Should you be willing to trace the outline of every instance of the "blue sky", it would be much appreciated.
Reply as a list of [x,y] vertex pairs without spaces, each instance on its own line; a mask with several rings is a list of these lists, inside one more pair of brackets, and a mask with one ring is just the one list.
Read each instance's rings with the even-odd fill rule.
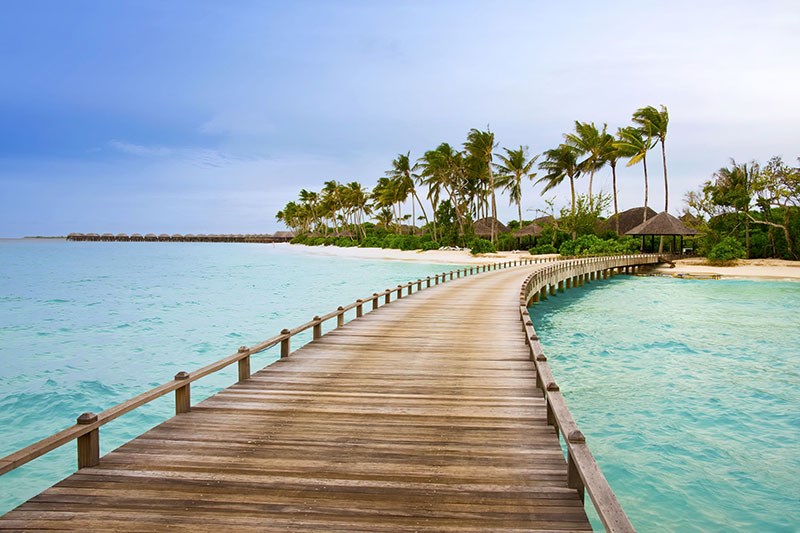
[[[534,154],[556,146],[577,119],[616,127],[628,125],[632,111],[644,105],[668,105],[671,121],[667,141],[671,212],[679,212],[685,192],[696,187],[732,157],[742,161],[780,155],[790,162],[800,155],[800,6],[795,2],[674,2],[262,1],[3,1],[0,26],[0,236],[55,235],[71,232],[241,233],[279,230],[273,215],[302,188],[318,188],[329,178],[373,185],[398,153],[410,150],[413,158],[445,141],[459,146],[470,127],[490,126],[501,146],[528,145]],[[621,207],[640,205],[643,192],[641,167],[619,170]],[[651,152],[651,206],[663,206],[663,185],[658,151]],[[531,183],[523,192],[523,207],[531,218],[545,201]],[[610,191],[610,170],[596,176],[596,184]],[[501,199],[501,219],[515,218],[515,209]],[[561,204],[568,199],[567,187],[555,191]]]

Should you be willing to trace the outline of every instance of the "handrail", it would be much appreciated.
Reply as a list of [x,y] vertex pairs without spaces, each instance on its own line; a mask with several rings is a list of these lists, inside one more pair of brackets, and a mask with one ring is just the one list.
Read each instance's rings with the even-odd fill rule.
[[[585,491],[588,492],[599,517],[608,532],[631,532],[635,530],[588,447],[586,440],[573,418],[556,382],[533,325],[527,306],[531,299],[537,300],[540,294],[545,295],[548,287],[554,295],[554,281],[562,291],[564,282],[563,274],[573,285],[579,277],[579,283],[596,278],[598,271],[606,278],[609,270],[634,267],[644,264],[659,262],[660,258],[655,254],[638,254],[595,258],[565,260],[553,265],[549,265],[534,272],[526,278],[520,290],[520,317],[532,360],[536,368],[537,386],[542,390],[547,408],[547,421],[564,439],[567,448],[568,486],[577,490],[583,500]],[[586,265],[590,265],[591,271],[587,271]]]
[[111,421],[169,393],[175,392],[176,415],[190,410],[190,384],[238,362],[238,382],[243,381],[250,378],[250,356],[281,344],[281,359],[291,354],[290,341],[292,337],[309,329],[314,329],[314,340],[322,336],[321,327],[324,322],[337,318],[336,329],[344,325],[344,314],[356,308],[356,318],[362,316],[365,304],[373,304],[366,311],[378,309],[383,298],[383,305],[390,303],[393,294],[396,300],[402,298],[404,290],[411,294],[415,285],[418,291],[464,276],[477,274],[502,268],[551,262],[556,258],[521,258],[500,263],[487,264],[445,272],[399,285],[344,306],[322,316],[315,316],[312,320],[292,329],[285,329],[279,334],[249,347],[243,346],[235,353],[191,372],[178,372],[173,380],[158,386],[97,414],[85,413],[79,416],[75,425],[55,433],[0,459],[0,475],[7,473],[73,440],[78,440],[78,468],[93,466],[99,462],[99,428]]
[[[529,265],[542,265],[526,278],[520,291],[520,316],[532,360],[537,371],[537,386],[542,389],[546,401],[548,422],[565,437],[568,453],[568,486],[576,489],[583,499],[584,489],[588,491],[600,518],[608,531],[635,531],[590,452],[583,436],[573,419],[556,383],[534,329],[527,307],[536,285],[546,284],[551,277],[578,267],[605,265],[600,269],[592,270],[592,275],[598,271],[658,262],[659,258],[655,253],[562,260],[557,257],[539,258],[524,258],[454,270],[405,283],[356,301],[291,329],[284,329],[277,335],[249,347],[243,346],[235,353],[191,372],[178,372],[172,381],[163,384],[97,414],[85,413],[79,416],[75,425],[55,433],[0,459],[0,475],[7,473],[73,440],[78,440],[78,469],[99,464],[99,428],[111,421],[171,392],[175,392],[176,416],[191,409],[189,384],[238,362],[238,382],[250,379],[250,356],[281,344],[280,358],[290,356],[290,338],[312,328],[314,341],[322,336],[321,327],[325,321],[337,318],[336,329],[343,326],[345,313],[356,308],[356,319],[363,315],[365,305],[371,303],[366,312],[390,303],[392,294],[398,299],[402,299],[404,290],[411,294],[415,285],[418,291],[462,277],[500,269]],[[581,272],[579,276],[590,276],[589,272]]]

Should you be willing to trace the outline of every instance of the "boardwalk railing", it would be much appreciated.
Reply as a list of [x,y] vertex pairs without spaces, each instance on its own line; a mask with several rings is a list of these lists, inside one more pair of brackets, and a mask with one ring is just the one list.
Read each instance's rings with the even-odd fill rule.
[[250,356],[280,345],[280,358],[288,357],[291,352],[291,338],[311,328],[314,340],[322,337],[322,324],[336,318],[336,328],[344,326],[346,313],[355,309],[354,319],[411,293],[456,279],[489,271],[521,266],[540,265],[525,281],[520,292],[520,316],[537,373],[537,385],[542,389],[548,407],[548,421],[566,438],[568,454],[568,484],[583,496],[584,490],[588,491],[600,518],[609,531],[633,531],[630,523],[590,452],[568,409],[549,368],[526,307],[529,302],[546,296],[547,286],[555,294],[555,283],[563,291],[565,278],[569,287],[597,277],[599,271],[605,276],[612,270],[636,268],[640,265],[658,263],[656,255],[628,255],[622,256],[560,260],[556,258],[525,258],[458,269],[402,284],[354,302],[322,316],[315,316],[308,322],[292,329],[284,329],[277,335],[250,347],[241,346],[236,353],[191,372],[179,371],[172,380],[97,414],[88,412],[80,415],[74,425],[0,459],[0,476],[77,439],[77,469],[98,465],[100,457],[99,428],[115,419],[174,391],[176,416],[191,410],[191,383],[234,364],[238,364],[238,382],[246,380],[251,376]]

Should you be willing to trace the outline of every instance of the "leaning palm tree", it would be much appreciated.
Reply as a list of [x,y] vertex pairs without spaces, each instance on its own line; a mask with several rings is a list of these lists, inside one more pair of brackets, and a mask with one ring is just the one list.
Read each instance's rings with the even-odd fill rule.
[[[544,160],[539,163],[539,168],[547,173],[535,182],[538,183],[545,183],[545,186],[541,193],[543,194],[561,184],[565,178],[569,178],[571,190],[571,215],[574,217],[576,210],[576,204],[575,181],[580,175],[582,171],[578,161],[578,154],[575,148],[566,144],[561,144],[557,148],[545,151],[542,155],[544,156]],[[576,233],[573,229],[572,235],[573,241],[576,237]]]
[[644,199],[643,222],[647,220],[648,195],[649,191],[647,167],[646,162],[646,154],[654,145],[651,134],[649,130],[644,130],[634,127],[625,127],[618,130],[618,140],[613,143],[620,156],[629,158],[627,165],[629,167],[642,162],[644,171],[645,189]]
[[588,198],[591,205],[592,201],[593,179],[595,172],[601,168],[605,163],[603,156],[604,144],[607,127],[607,125],[603,124],[602,132],[598,130],[594,123],[590,123],[575,121],[575,133],[569,133],[564,135],[566,144],[573,147],[584,159],[579,164],[583,173],[589,173],[589,185]]
[[496,154],[501,162],[496,165],[499,175],[497,181],[497,185],[508,191],[510,203],[516,203],[518,210],[518,214],[520,229],[522,228],[521,198],[522,194],[522,181],[525,176],[532,180],[536,177],[536,172],[530,172],[538,157],[538,155],[528,159],[526,146],[521,146],[516,150],[511,150],[504,147],[505,154]]
[[494,135],[490,130],[482,131],[472,128],[468,134],[464,147],[470,156],[472,156],[476,161],[480,162],[488,176],[488,189],[491,196],[492,219],[491,228],[491,242],[495,243],[497,211],[495,190],[496,186],[492,169],[492,162],[493,152],[496,146],[494,140]]
[[633,122],[640,125],[643,130],[648,131],[654,136],[661,145],[663,170],[664,174],[665,190],[665,206],[664,211],[668,211],[668,185],[667,170],[665,148],[665,141],[669,120],[669,116],[666,106],[660,105],[660,111],[651,106],[638,109],[633,115]]
[[[422,211],[426,224],[428,220],[424,207],[416,191],[415,185],[418,177],[415,171],[419,168],[418,164],[410,165],[410,151],[405,154],[399,154],[392,162],[392,169],[386,172],[386,175],[397,183],[399,196],[404,202],[409,194],[412,198],[412,220],[416,220],[415,206],[414,201],[418,203]],[[413,228],[414,234],[416,231],[416,227],[414,224]]]

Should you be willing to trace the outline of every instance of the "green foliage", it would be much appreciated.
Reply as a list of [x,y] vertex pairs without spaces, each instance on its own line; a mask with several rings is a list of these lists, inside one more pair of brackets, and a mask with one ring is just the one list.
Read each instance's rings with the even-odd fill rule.
[[725,237],[708,252],[708,260],[710,264],[721,265],[734,263],[738,259],[744,258],[746,253],[744,248],[737,238],[730,237]]
[[480,238],[475,238],[468,243],[467,247],[470,248],[470,252],[474,255],[476,254],[489,253],[495,253],[496,249],[494,245],[488,240]]
[[575,240],[570,240],[563,242],[558,251],[563,256],[595,256],[621,254],[636,253],[639,249],[639,245],[636,239],[628,237],[619,240],[615,239],[604,239],[592,234],[582,235]]
[[438,250],[441,246],[439,242],[430,240],[428,241],[422,242],[421,247],[422,250]]
[[558,250],[551,244],[541,244],[536,246],[529,249],[529,253],[532,255],[553,254],[558,253]]
[[509,251],[517,249],[518,241],[516,237],[509,233],[505,233],[496,236],[496,250]]

